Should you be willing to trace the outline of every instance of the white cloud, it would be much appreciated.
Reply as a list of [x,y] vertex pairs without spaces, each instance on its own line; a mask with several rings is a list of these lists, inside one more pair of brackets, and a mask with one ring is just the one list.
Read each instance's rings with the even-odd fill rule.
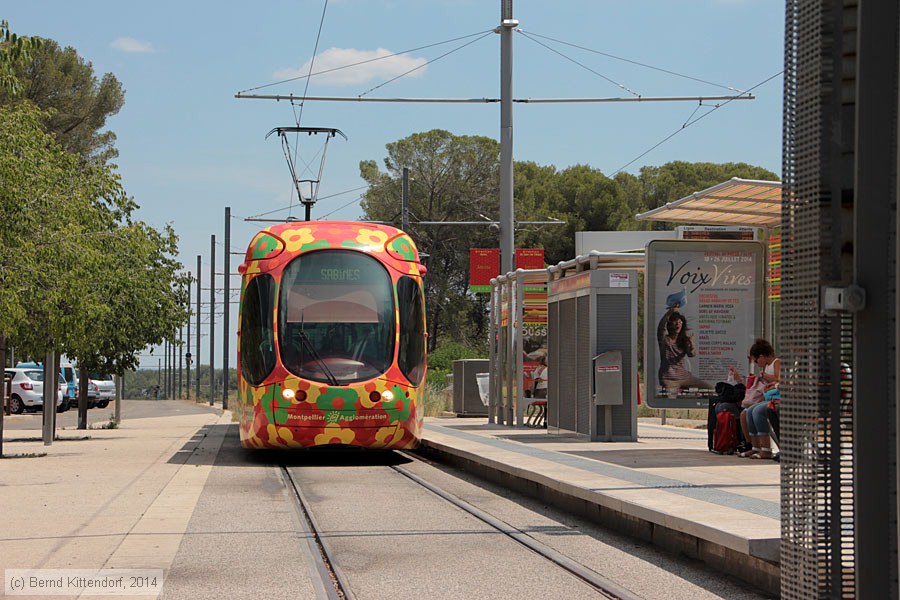
[[138,40],[133,38],[125,37],[121,37],[114,40],[110,45],[111,47],[127,53],[154,53],[155,49],[151,43]]
[[[313,83],[330,85],[359,85],[375,80],[387,80],[412,70],[408,77],[421,77],[425,72],[427,59],[413,57],[408,54],[390,56],[392,52],[383,48],[372,50],[361,50],[350,48],[330,48],[316,56],[313,66],[313,73],[329,72],[313,77]],[[272,75],[280,80],[306,76],[310,70],[310,60],[298,68],[285,68],[277,71]],[[331,70],[362,62],[366,63],[351,67]]]

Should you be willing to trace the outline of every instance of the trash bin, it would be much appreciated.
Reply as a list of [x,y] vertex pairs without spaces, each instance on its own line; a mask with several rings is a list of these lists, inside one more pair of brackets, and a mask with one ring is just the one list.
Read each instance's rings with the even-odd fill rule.
[[476,380],[480,398],[485,407],[489,406],[490,394],[490,373],[476,373]]
[[487,416],[487,405],[481,396],[479,385],[476,378],[477,374],[489,372],[489,359],[464,359],[453,361],[453,410],[457,415],[472,416]]

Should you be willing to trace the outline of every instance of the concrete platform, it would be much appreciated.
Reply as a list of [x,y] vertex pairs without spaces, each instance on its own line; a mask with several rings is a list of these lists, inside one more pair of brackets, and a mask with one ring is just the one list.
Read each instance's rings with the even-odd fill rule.
[[780,587],[780,470],[778,462],[717,455],[707,452],[707,431],[639,422],[637,443],[590,442],[576,436],[553,435],[542,429],[514,428],[487,424],[487,419],[430,418],[426,420],[424,451],[479,475],[615,529],[707,563],[777,595]]

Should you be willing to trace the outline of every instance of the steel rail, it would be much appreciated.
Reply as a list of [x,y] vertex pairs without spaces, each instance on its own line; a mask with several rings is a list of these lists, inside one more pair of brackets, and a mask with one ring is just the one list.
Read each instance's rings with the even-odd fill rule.
[[[583,565],[558,552],[517,528],[493,516],[399,466],[390,465],[390,468],[423,487],[519,543],[583,581],[608,598],[619,600],[642,600],[641,597],[609,580]],[[396,451],[403,456],[418,462],[425,462],[413,454],[403,451]]]
[[346,577],[331,558],[334,554],[320,534],[320,529],[299,486],[291,475],[290,470],[285,464],[279,465],[281,475],[287,485],[292,492],[302,529],[309,546],[310,554],[322,584],[322,590],[327,600],[355,600],[347,581]]

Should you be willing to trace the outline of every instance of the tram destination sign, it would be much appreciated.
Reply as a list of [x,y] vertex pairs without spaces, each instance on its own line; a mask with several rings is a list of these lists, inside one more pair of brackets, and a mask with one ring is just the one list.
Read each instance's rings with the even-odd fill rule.
[[748,368],[747,350],[756,338],[762,336],[764,319],[766,248],[761,242],[737,241],[662,240],[649,242],[646,253],[645,330],[645,375],[648,405],[654,408],[683,408],[706,407],[717,382],[726,380],[731,365],[746,376]]

